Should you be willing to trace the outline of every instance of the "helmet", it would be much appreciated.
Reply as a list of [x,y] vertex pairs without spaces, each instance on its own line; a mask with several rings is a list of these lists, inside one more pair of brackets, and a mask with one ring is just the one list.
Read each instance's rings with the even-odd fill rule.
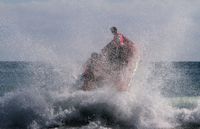
[[113,33],[117,32],[117,28],[114,26],[110,28],[111,32]]

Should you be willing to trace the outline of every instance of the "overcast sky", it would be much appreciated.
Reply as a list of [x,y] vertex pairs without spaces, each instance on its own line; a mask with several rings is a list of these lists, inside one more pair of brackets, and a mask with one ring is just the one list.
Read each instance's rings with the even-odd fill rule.
[[99,52],[112,38],[109,28],[114,25],[118,27],[119,31],[139,45],[142,57],[143,60],[162,61],[200,61],[200,0],[195,0],[191,1],[187,0],[0,0],[0,60],[29,60],[33,61],[48,60],[84,60],[89,56],[91,52],[95,51]]

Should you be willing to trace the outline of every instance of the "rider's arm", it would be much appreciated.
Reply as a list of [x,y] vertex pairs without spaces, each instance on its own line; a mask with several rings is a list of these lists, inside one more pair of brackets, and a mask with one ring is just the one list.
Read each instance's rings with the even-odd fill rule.
[[105,55],[109,49],[111,45],[111,43],[114,41],[112,41],[106,45],[101,51],[102,55]]

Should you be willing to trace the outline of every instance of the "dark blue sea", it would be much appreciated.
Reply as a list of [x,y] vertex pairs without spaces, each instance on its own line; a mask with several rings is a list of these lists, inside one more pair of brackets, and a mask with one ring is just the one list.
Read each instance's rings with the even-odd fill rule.
[[130,91],[122,93],[107,87],[98,89],[94,91],[86,92],[79,90],[77,80],[80,73],[72,72],[79,68],[75,68],[70,70],[60,65],[49,64],[42,62],[5,61],[0,61],[0,129],[29,129],[52,128],[58,128],[62,129],[67,128],[79,128],[83,129],[100,128],[102,129],[107,128],[117,128],[122,129],[126,128],[135,129],[151,129],[158,128],[173,129],[200,128],[200,107],[199,103],[200,97],[200,62],[151,62],[149,63],[141,62],[137,71],[133,77],[133,80],[130,87]]

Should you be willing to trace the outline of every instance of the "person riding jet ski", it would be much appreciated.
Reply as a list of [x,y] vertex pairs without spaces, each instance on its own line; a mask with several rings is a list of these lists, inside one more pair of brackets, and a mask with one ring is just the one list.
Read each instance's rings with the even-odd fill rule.
[[84,81],[82,88],[84,90],[88,90],[95,89],[96,84],[100,81],[104,80],[108,80],[109,81],[113,84],[120,90],[127,90],[129,82],[130,82],[133,72],[136,70],[137,66],[138,59],[138,53],[137,48],[133,42],[128,39],[122,34],[118,32],[116,27],[111,27],[110,29],[113,35],[114,35],[113,40],[109,43],[102,49],[100,54],[96,53],[92,53],[90,58],[89,59],[86,63],[85,71],[82,75],[82,77]]
[[112,33],[114,36],[113,40],[102,49],[102,54],[106,56],[108,61],[111,65],[116,66],[113,69],[119,70],[124,67],[128,65],[128,63],[133,59],[133,55],[134,57],[138,56],[136,55],[137,51],[134,43],[127,38],[122,34],[118,32],[116,27],[111,27],[110,29]]

